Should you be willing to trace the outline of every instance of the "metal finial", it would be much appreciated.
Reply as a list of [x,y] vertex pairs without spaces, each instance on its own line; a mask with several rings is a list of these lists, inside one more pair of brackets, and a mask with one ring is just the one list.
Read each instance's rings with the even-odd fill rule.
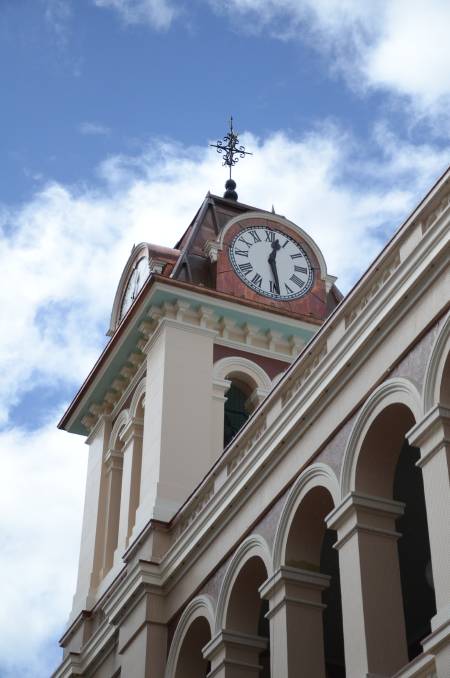
[[244,146],[238,145],[239,141],[238,135],[233,128],[233,118],[231,115],[230,120],[230,130],[223,138],[223,140],[218,140],[216,144],[210,144],[211,147],[215,147],[218,153],[223,154],[223,166],[229,166],[229,178],[225,186],[227,190],[224,195],[225,198],[237,200],[237,194],[235,190],[236,186],[235,182],[231,179],[232,167],[237,164],[239,158],[243,158],[247,155],[252,155],[252,153],[246,151]]

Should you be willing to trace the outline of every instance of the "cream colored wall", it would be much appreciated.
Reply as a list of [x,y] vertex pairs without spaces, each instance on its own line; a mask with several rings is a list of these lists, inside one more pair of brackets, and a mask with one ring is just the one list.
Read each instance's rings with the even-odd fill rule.
[[87,609],[92,605],[94,592],[97,582],[98,573],[101,566],[103,547],[103,543],[100,537],[105,521],[105,484],[103,458],[104,451],[107,445],[111,431],[111,423],[108,417],[103,417],[88,440],[89,450],[84,508],[81,538],[77,585],[72,607],[71,618],[75,617],[82,609]]
[[147,362],[147,376],[140,500],[134,533],[136,535],[151,517],[166,521],[170,519],[204,476],[213,461],[211,446],[212,433],[211,428],[213,345],[214,333],[205,329],[188,327],[175,321],[163,320],[159,333],[148,349]]

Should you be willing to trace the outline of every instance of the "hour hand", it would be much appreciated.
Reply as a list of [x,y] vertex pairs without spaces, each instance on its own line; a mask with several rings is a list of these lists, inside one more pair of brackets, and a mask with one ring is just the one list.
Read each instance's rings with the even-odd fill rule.
[[278,239],[271,243],[272,251],[269,256],[268,261],[272,271],[274,279],[276,294],[280,294],[279,280],[278,275],[276,261],[276,252],[280,249],[280,245]]

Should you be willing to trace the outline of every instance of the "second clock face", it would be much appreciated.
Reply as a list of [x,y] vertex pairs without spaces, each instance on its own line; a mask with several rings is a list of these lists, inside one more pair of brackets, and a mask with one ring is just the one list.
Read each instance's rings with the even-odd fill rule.
[[313,269],[306,253],[303,249],[294,239],[275,229],[264,226],[253,226],[239,232],[234,238],[229,248],[229,258],[236,273],[246,285],[259,294],[277,300],[291,300],[299,298],[305,295],[311,287],[313,282]]

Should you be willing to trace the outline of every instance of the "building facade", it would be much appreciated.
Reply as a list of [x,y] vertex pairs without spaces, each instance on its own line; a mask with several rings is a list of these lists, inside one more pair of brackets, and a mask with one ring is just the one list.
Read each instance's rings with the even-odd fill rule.
[[109,343],[61,421],[60,428],[88,437],[89,457],[77,587],[68,626],[62,638],[63,659],[54,677],[83,676],[137,678],[450,678],[450,356],[449,270],[450,170],[436,183],[344,300],[314,239],[284,217],[209,194],[174,250],[143,243],[133,249],[118,286],[111,317]]

